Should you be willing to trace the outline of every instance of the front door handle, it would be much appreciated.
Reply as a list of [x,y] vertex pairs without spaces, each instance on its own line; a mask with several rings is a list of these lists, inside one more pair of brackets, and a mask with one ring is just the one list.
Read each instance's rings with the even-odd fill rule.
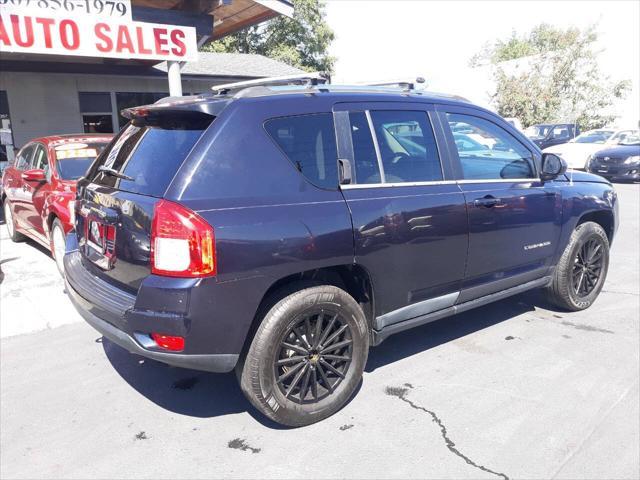
[[483,207],[490,208],[502,204],[502,200],[491,195],[485,195],[487,196],[474,200],[473,204],[477,207]]

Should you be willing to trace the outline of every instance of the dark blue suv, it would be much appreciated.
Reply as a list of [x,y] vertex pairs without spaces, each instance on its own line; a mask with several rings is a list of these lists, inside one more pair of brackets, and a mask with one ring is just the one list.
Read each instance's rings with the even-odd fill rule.
[[497,115],[460,99],[408,89],[322,85],[286,85],[225,89],[209,95],[170,100],[125,111],[130,120],[79,182],[74,233],[68,236],[65,263],[68,296],[85,319],[106,338],[132,352],[172,365],[215,372],[236,370],[242,390],[255,407],[275,421],[295,427],[316,422],[339,410],[360,383],[369,348],[392,334],[534,288],[545,287],[550,299],[565,310],[589,308],[602,289],[608,268],[610,244],[618,225],[616,192],[605,179],[576,171],[569,180],[562,160],[551,154],[543,155],[533,143]]

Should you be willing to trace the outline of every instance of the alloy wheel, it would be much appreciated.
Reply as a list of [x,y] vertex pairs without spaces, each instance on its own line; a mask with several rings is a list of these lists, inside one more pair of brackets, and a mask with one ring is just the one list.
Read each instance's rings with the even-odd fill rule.
[[583,298],[589,295],[595,289],[602,274],[604,246],[599,238],[592,238],[588,240],[579,248],[574,261],[572,272],[572,287],[574,292],[578,297]]
[[277,350],[274,365],[275,378],[281,393],[288,399],[297,403],[315,403],[332,394],[345,377],[351,363],[352,357],[353,338],[349,325],[338,313],[323,310],[306,313],[293,322],[284,335]]

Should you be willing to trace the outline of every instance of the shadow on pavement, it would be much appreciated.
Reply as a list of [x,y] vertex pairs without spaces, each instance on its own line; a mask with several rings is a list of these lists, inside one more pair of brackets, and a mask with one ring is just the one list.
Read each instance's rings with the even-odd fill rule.
[[[205,418],[247,412],[267,428],[282,429],[287,428],[270,421],[256,410],[243,396],[234,373],[217,374],[172,367],[132,354],[104,338],[98,338],[95,342],[101,342],[107,358],[118,373],[129,385],[152,402],[172,412],[195,417]],[[371,349],[365,371],[370,373],[383,366],[512,318],[526,312],[534,311],[536,306],[550,308],[536,291],[523,294],[465,313],[429,324],[392,336],[379,346]]]

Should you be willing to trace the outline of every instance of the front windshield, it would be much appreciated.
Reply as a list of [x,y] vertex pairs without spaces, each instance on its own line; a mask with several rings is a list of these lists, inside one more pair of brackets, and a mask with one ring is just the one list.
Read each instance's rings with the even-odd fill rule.
[[575,143],[604,143],[610,137],[613,132],[609,131],[589,131],[591,132],[586,132],[582,134],[575,138]]
[[77,180],[84,175],[95,159],[100,154],[107,144],[104,142],[96,143],[70,144],[61,146],[56,148],[56,162],[59,175],[62,180]]
[[525,134],[529,137],[534,137],[539,138],[546,137],[550,131],[552,127],[549,125],[534,125],[529,127],[525,130]]

